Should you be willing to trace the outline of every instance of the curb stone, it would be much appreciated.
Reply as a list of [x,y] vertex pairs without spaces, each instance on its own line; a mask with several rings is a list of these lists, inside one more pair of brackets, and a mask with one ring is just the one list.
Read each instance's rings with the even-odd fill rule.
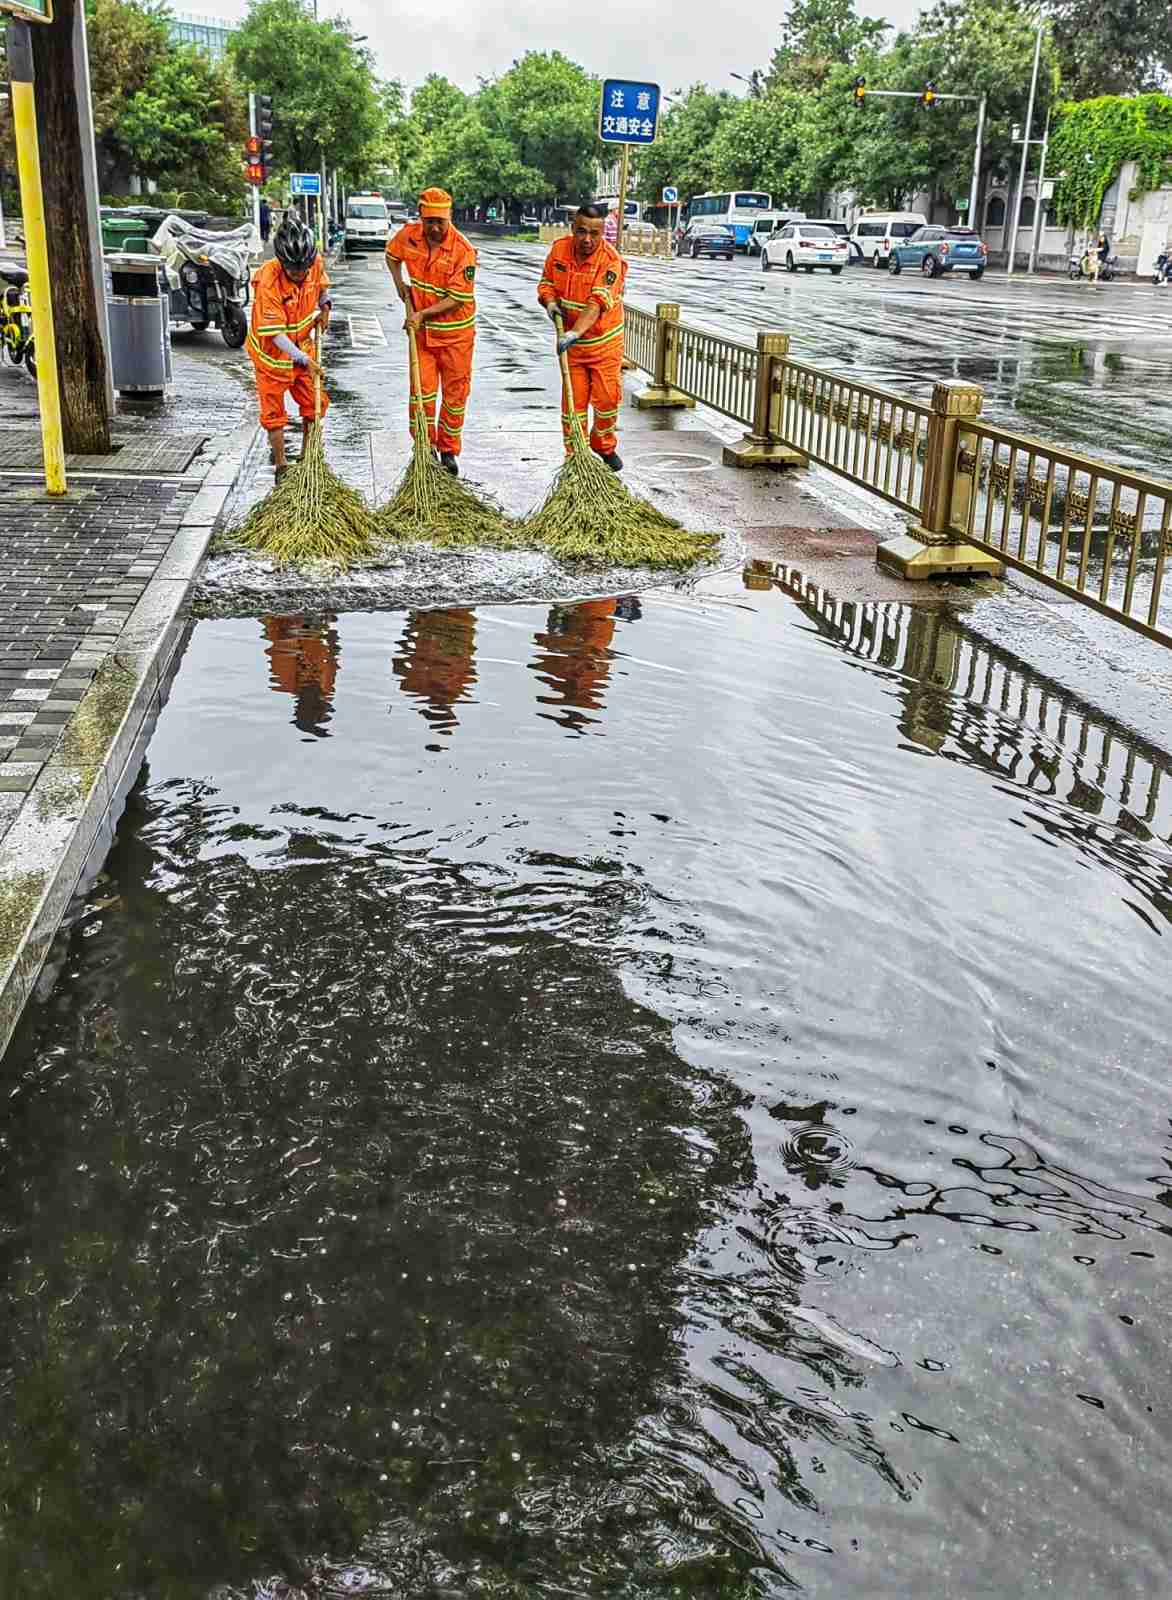
[[72,898],[101,870],[155,723],[166,700],[188,628],[186,606],[209,544],[229,502],[249,468],[263,435],[251,422],[233,433],[201,479],[175,527],[167,549],[118,631],[108,640],[84,638],[68,664],[92,679],[64,723],[62,737],[25,792],[0,792],[0,825],[7,825],[0,843],[0,1051],[5,1050],[36,984]]

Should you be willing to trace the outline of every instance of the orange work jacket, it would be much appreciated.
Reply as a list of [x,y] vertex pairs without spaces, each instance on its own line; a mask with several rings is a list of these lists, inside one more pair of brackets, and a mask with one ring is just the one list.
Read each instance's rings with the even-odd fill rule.
[[575,255],[572,235],[556,241],[550,250],[538,288],[538,298],[544,307],[557,300],[565,314],[567,328],[570,332],[592,299],[602,307],[601,315],[588,336],[571,347],[571,360],[621,357],[624,324],[622,298],[628,265],[612,245],[603,240],[585,263],[579,263]]
[[248,347],[250,355],[259,369],[280,376],[292,376],[294,362],[276,347],[275,335],[284,334],[300,349],[309,349],[323,291],[329,287],[330,281],[319,255],[302,284],[296,284],[286,275],[280,262],[275,258],[265,263],[253,277],[253,297]]
[[411,281],[410,296],[413,309],[424,310],[447,297],[457,301],[456,306],[441,317],[426,321],[421,336],[430,348],[469,346],[474,342],[476,309],[474,294],[474,283],[478,259],[474,246],[452,225],[443,243],[433,248],[427,242],[421,223],[408,223],[401,228],[387,244],[386,255],[406,265]]

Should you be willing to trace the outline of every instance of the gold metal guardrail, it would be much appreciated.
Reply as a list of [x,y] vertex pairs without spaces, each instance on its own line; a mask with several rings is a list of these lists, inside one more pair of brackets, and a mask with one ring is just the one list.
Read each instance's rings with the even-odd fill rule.
[[642,409],[704,404],[749,428],[742,441],[724,449],[725,464],[737,467],[820,464],[909,514],[908,531],[878,547],[878,563],[912,580],[942,575],[1002,575],[1008,565],[1163,645],[1172,646],[1172,597],[1164,588],[1172,542],[1172,483],[1084,456],[982,421],[983,390],[977,384],[938,382],[926,403],[793,360],[785,332],[759,332],[755,347],[682,324],[678,303],[658,304],[655,316],[627,303],[627,354],[653,381],[633,402]]
[[[670,230],[660,229],[649,231],[644,227],[628,228],[624,228],[622,247],[623,257],[652,257],[662,259],[673,259],[672,234]],[[571,233],[569,226],[561,224],[539,224],[539,243],[551,244]]]

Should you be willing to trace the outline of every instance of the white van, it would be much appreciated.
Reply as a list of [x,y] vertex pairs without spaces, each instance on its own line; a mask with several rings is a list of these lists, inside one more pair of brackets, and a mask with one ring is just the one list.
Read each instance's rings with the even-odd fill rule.
[[390,231],[388,205],[379,193],[358,193],[350,196],[347,202],[344,226],[344,250],[347,257],[366,251],[384,252]]
[[805,214],[797,211],[786,211],[770,210],[755,220],[749,235],[747,250],[749,255],[760,255],[764,245],[773,232],[778,231],[788,222],[805,220]]
[[892,240],[908,238],[920,227],[927,225],[927,219],[923,214],[911,212],[866,213],[857,220],[849,236],[861,254],[863,263],[878,268],[887,267],[892,247]]

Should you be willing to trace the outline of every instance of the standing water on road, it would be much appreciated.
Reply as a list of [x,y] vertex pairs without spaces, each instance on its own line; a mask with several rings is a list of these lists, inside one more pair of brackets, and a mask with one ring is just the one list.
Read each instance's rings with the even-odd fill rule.
[[1172,785],[1164,760],[936,613],[799,600],[762,572],[709,593],[520,607],[200,623],[110,859],[60,954],[58,979],[5,1058],[2,1593],[13,1600],[186,1600],[259,1594],[430,1596],[975,1597],[1164,1595],[1172,1544],[1163,1507],[1171,1461],[1166,1315],[1172,1264],[1166,946],[1172,895]]

